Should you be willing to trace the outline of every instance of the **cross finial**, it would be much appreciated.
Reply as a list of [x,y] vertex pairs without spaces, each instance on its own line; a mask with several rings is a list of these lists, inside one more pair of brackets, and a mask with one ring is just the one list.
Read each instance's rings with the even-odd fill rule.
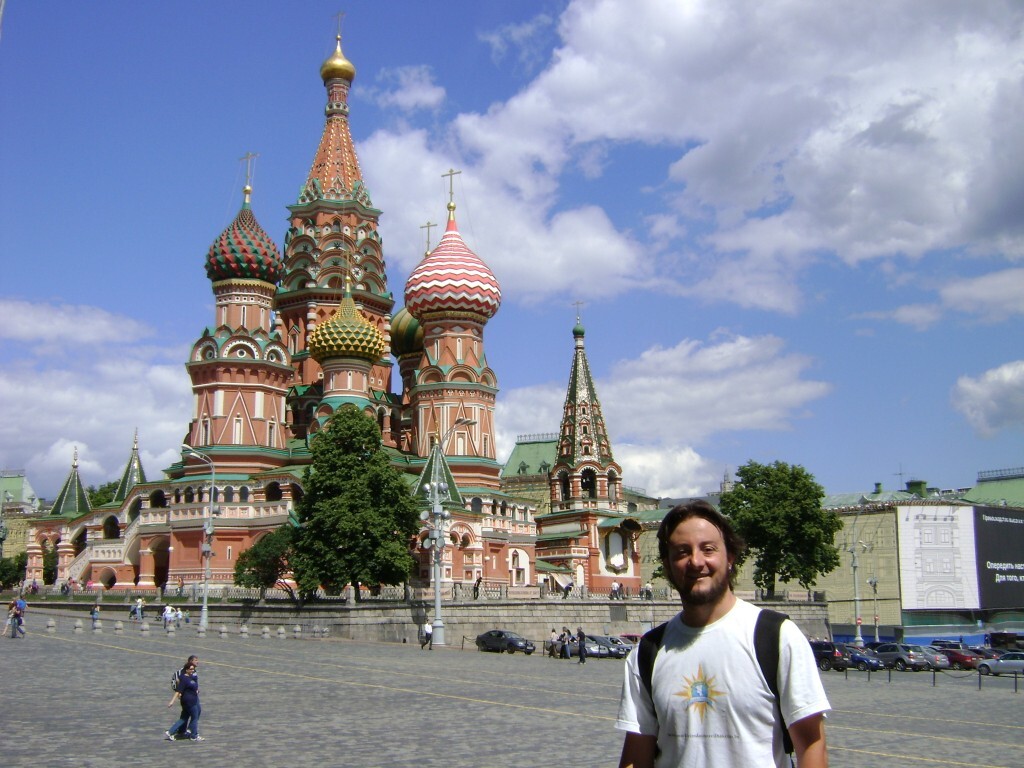
[[343,11],[338,13],[333,16],[337,21],[337,37],[340,43],[341,37],[342,21],[345,14]]
[[453,203],[454,199],[453,184],[454,180],[454,176],[461,174],[461,170],[457,171],[452,168],[450,168],[448,172],[444,174],[442,174],[442,178],[448,177],[449,183],[449,203]]
[[257,153],[247,152],[243,157],[239,158],[240,161],[244,161],[246,164],[246,186],[251,188],[253,173],[255,159],[259,156]]
[[433,223],[428,220],[425,225],[421,225],[420,229],[426,229],[426,252],[429,253],[430,251],[430,242],[431,234],[430,230],[434,227],[438,226],[437,224]]
[[585,305],[585,302],[578,300],[572,303],[576,308],[576,319],[578,324],[581,318],[580,317],[580,311],[581,307]]

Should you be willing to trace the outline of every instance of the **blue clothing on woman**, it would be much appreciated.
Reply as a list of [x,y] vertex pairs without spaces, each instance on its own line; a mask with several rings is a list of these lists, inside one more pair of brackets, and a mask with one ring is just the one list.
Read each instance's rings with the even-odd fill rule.
[[186,732],[192,740],[199,740],[199,729],[198,722],[201,712],[198,688],[198,676],[196,671],[187,674],[183,672],[180,676],[177,690],[180,695],[181,715],[172,727],[168,730],[167,734],[176,734],[182,727],[187,725]]

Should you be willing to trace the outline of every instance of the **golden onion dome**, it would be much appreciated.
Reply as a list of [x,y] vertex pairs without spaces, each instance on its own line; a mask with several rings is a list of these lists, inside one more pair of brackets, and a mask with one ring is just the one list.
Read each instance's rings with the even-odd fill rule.
[[354,357],[376,362],[384,355],[386,344],[383,336],[377,328],[362,315],[352,298],[350,289],[346,284],[346,293],[340,304],[330,319],[315,328],[308,341],[308,350],[311,357],[321,364],[326,360],[338,357]]
[[328,80],[335,79],[343,79],[350,82],[354,80],[355,74],[355,67],[343,54],[341,46],[341,37],[339,33],[337,37],[337,45],[334,54],[323,62],[320,71],[321,76],[325,84]]

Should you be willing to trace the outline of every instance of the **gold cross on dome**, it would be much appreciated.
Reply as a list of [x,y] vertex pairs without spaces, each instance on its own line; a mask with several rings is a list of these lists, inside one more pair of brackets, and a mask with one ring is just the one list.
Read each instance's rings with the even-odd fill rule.
[[461,170],[457,171],[452,168],[450,168],[448,172],[444,174],[442,174],[442,178],[448,177],[449,182],[449,203],[453,202],[453,188],[454,176],[462,173]]
[[420,226],[421,229],[426,229],[426,250],[429,254],[430,248],[430,240],[431,234],[430,230],[438,225],[429,221],[425,224]]
[[244,161],[246,164],[246,186],[252,187],[252,179],[255,159],[259,156],[257,153],[247,152],[243,157],[239,158],[240,161]]

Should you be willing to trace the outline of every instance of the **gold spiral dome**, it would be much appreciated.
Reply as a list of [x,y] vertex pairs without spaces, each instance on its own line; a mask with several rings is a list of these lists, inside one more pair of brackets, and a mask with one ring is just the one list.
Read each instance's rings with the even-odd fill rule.
[[309,338],[307,346],[310,356],[319,363],[331,358],[342,357],[354,357],[376,362],[384,355],[386,344],[382,334],[376,327],[364,317],[357,307],[347,286],[345,295],[332,317],[326,322],[316,327]]
[[328,80],[335,79],[343,79],[352,82],[355,76],[355,67],[342,53],[340,33],[337,37],[337,45],[334,54],[323,62],[320,71],[321,76],[325,84]]

